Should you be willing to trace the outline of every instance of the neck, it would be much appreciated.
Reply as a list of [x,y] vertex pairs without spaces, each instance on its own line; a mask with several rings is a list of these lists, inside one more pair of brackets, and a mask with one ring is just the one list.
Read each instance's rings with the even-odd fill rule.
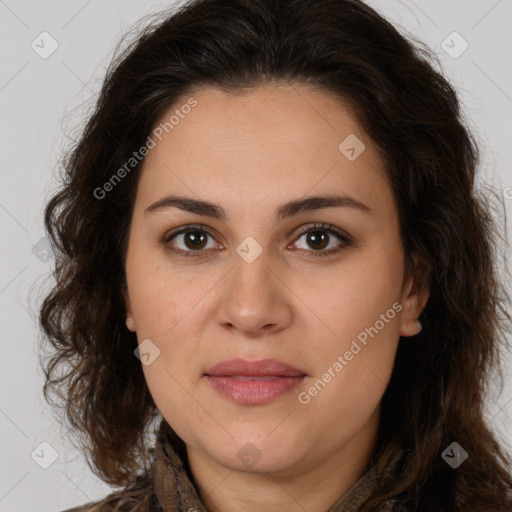
[[376,448],[378,428],[378,410],[360,431],[336,450],[322,451],[321,447],[312,447],[307,458],[284,470],[273,472],[253,472],[233,470],[210,458],[204,451],[187,445],[187,455],[191,470],[202,501],[210,512],[238,512],[242,509],[246,512],[282,512],[283,509],[292,512],[302,512],[306,510],[327,511],[358,481]]

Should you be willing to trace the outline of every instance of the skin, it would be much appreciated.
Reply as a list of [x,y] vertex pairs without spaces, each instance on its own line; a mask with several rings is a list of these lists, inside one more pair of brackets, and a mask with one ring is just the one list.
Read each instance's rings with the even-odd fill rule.
[[[160,349],[160,356],[143,368],[148,387],[160,412],[186,444],[189,463],[203,502],[212,512],[328,510],[357,480],[375,449],[381,400],[389,381],[400,336],[414,336],[420,329],[416,321],[429,296],[405,270],[397,207],[376,148],[341,101],[307,85],[265,85],[243,94],[227,94],[213,88],[202,88],[183,98],[162,119],[193,96],[199,104],[159,141],[145,159],[138,186],[130,230],[126,262],[126,324],[141,342],[148,338]],[[251,360],[274,358],[303,370],[308,375],[297,388],[263,405],[239,405],[214,391],[204,376],[206,369],[223,360],[239,357]],[[297,399],[325,374],[364,329],[374,325],[397,302],[402,308],[306,405]],[[345,194],[365,204],[371,212],[349,207],[335,207],[303,212],[276,223],[273,216],[278,206],[288,201],[321,194]],[[227,221],[168,207],[144,215],[145,208],[171,193],[216,203],[227,210]],[[202,247],[203,257],[186,257],[170,252],[170,247],[198,253],[190,239],[181,234],[166,244],[161,242],[171,230],[196,223],[209,233]],[[323,221],[349,234],[354,241],[347,246],[327,230],[325,248],[311,243],[299,228]],[[367,147],[355,161],[348,160],[337,147],[349,134],[355,134]],[[238,255],[235,249],[250,235],[264,251],[250,264]],[[236,454],[249,442],[262,454],[260,460],[250,468]],[[313,254],[338,247],[340,252],[322,257]]]

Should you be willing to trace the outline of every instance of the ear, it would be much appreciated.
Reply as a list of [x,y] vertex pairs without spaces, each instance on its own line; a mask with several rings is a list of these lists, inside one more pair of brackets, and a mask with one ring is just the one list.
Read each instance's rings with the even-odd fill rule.
[[406,278],[402,290],[401,303],[403,307],[401,314],[400,325],[400,335],[406,337],[413,336],[421,332],[422,328],[421,324],[418,319],[421,313],[426,305],[430,295],[430,291],[427,286],[426,279],[426,264],[415,252],[411,256],[413,267],[406,272]]
[[136,332],[136,328],[135,323],[133,316],[130,299],[129,300],[129,295],[126,287],[123,287],[122,291],[125,303],[126,311],[126,318],[125,322],[128,329],[133,332]]

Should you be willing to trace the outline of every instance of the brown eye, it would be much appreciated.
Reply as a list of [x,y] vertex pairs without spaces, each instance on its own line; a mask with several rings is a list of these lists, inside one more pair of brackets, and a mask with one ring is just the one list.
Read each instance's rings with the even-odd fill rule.
[[305,243],[305,247],[299,247],[299,249],[309,253],[314,256],[318,256],[331,255],[340,251],[352,243],[352,238],[348,235],[341,232],[332,226],[327,224],[320,224],[311,226],[303,230],[296,242],[292,245],[296,245],[298,240],[304,237]]
[[188,231],[184,233],[183,241],[186,247],[193,250],[199,250],[204,249],[205,244],[207,240],[207,235],[201,231],[196,230],[192,231]]
[[211,234],[200,226],[188,226],[179,230],[166,235],[162,241],[162,244],[171,251],[187,257],[190,256],[195,257],[200,256],[204,256],[208,250],[218,248],[222,248],[221,244],[217,243]]
[[313,231],[306,233],[306,243],[311,247],[316,250],[321,250],[325,248],[328,244],[330,236],[324,231]]

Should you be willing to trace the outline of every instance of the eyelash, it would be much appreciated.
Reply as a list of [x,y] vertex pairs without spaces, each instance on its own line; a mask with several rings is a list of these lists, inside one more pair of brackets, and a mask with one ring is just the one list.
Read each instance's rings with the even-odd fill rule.
[[[302,237],[306,233],[317,230],[322,230],[335,236],[342,243],[335,248],[327,251],[314,251],[298,250],[309,253],[314,257],[318,257],[329,256],[339,252],[346,247],[350,246],[353,241],[352,237],[340,231],[330,224],[322,223],[315,223],[306,227],[297,236],[296,241]],[[203,225],[195,224],[190,224],[176,231],[165,235],[161,242],[164,247],[172,252],[185,257],[193,257],[197,258],[206,257],[205,252],[209,250],[187,251],[170,247],[169,242],[178,235],[186,233],[190,231],[200,231],[206,234],[212,238],[214,238]]]

